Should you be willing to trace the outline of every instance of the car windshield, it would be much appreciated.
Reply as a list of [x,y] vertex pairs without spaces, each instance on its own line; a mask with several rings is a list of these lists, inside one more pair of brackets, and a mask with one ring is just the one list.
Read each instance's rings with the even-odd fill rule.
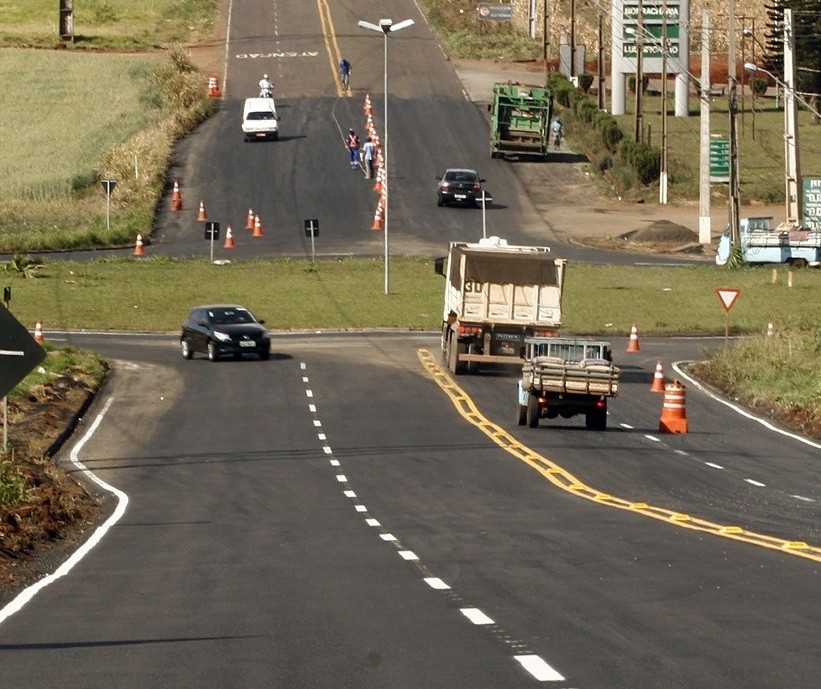
[[466,182],[473,183],[478,180],[478,175],[468,172],[450,172],[445,175],[445,180],[451,182]]
[[217,309],[209,311],[209,319],[212,325],[224,325],[250,323],[256,322],[249,311],[242,309]]

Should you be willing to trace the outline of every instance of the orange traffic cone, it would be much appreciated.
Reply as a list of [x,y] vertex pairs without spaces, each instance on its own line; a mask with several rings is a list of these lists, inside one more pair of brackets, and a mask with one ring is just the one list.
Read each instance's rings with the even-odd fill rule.
[[637,332],[637,328],[635,324],[633,324],[631,330],[630,337],[627,349],[625,350],[628,352],[639,352],[640,350]]
[[182,199],[178,182],[175,179],[173,190],[171,202],[171,210],[175,212],[182,210]]
[[247,216],[246,225],[246,229],[253,230],[254,224],[255,214],[252,208],[249,208]]
[[252,237],[263,237],[263,231],[260,219],[258,215],[255,215],[254,222]]
[[686,417],[685,392],[685,387],[677,380],[670,384],[665,385],[663,405],[662,412],[659,423],[659,432],[674,433],[688,433],[688,423]]
[[232,229],[230,225],[228,225],[226,230],[226,234],[225,241],[223,248],[228,249],[235,248],[235,244],[233,236]]
[[44,337],[42,329],[42,323],[38,320],[35,325],[34,339],[37,343],[41,343],[44,341]]
[[142,238],[141,234],[137,234],[134,248],[133,253],[134,256],[140,256],[144,255],[144,247]]
[[377,231],[383,230],[383,209],[381,201],[377,205],[375,213],[374,218],[373,224],[371,229]]
[[218,78],[213,75],[209,77],[208,88],[208,97],[218,98],[223,97],[219,86]]
[[203,201],[201,201],[199,205],[199,209],[197,219],[199,221],[207,221],[207,212]]
[[382,180],[383,174],[383,169],[380,165],[377,169],[375,177],[376,179],[373,189],[374,192],[381,194],[383,190]]
[[665,385],[665,381],[662,366],[662,362],[658,361],[655,371],[654,376],[653,382],[650,389],[651,392],[664,392]]
[[370,95],[366,93],[364,107],[364,112],[367,116],[368,115],[372,114],[372,108],[371,104]]

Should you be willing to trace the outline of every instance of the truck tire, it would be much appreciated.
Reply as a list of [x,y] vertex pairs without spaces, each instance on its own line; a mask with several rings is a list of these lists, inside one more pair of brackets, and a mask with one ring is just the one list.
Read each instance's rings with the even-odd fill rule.
[[606,409],[595,409],[587,412],[585,416],[585,424],[588,429],[593,430],[602,431],[606,430],[607,420],[607,414]]
[[517,399],[516,404],[516,421],[519,426],[524,426],[527,421],[527,406],[520,404]]
[[529,395],[526,410],[526,422],[528,427],[535,428],[539,426],[540,410],[538,398],[534,395]]
[[448,358],[447,366],[449,371],[455,375],[460,375],[464,372],[465,366],[464,362],[460,362],[458,359],[458,355],[463,348],[458,341],[458,337],[453,333],[451,333],[448,342],[448,350],[447,354]]

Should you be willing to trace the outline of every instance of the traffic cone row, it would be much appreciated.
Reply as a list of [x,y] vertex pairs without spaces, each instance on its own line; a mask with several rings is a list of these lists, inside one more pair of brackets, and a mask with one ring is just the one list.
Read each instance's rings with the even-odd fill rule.
[[369,93],[365,95],[364,109],[364,113],[367,115],[371,115],[372,113],[372,107]]
[[218,78],[213,75],[209,77],[208,86],[208,91],[207,93],[208,97],[217,98],[221,98],[222,94],[219,85]]

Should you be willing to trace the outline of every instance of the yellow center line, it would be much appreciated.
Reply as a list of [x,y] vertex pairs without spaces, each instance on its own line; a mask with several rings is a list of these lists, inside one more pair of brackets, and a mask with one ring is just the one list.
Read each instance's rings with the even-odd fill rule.
[[329,5],[327,0],[317,0],[318,9],[323,33],[323,37],[336,90],[338,96],[344,96],[348,94],[342,85],[340,77],[338,73],[337,66],[341,58],[341,54],[336,37],[336,33]]
[[780,551],[787,554],[821,562],[821,547],[746,530],[739,526],[718,524],[662,507],[617,497],[600,491],[585,484],[560,466],[524,445],[502,428],[485,418],[469,397],[438,364],[428,349],[420,348],[417,353],[420,361],[443,391],[449,396],[456,409],[465,419],[478,428],[499,446],[515,457],[531,466],[556,486],[574,495],[608,507],[632,511],[632,513],[662,521],[673,525]]

